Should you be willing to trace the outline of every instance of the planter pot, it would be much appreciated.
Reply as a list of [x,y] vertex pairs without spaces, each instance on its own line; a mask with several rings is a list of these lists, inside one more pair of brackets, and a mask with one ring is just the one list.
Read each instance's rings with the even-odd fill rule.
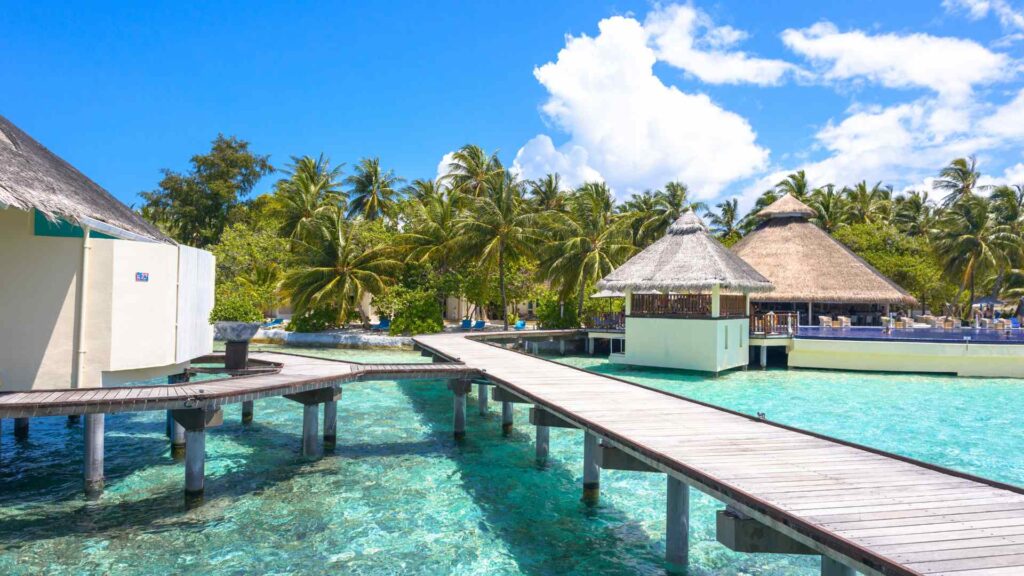
[[229,342],[247,342],[255,336],[261,325],[260,323],[255,323],[231,321],[219,321],[214,324],[215,330],[215,339],[222,340]]

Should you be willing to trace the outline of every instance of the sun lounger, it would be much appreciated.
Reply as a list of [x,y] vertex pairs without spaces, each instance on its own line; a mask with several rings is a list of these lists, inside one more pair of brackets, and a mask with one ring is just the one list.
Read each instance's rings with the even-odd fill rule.
[[525,330],[526,326],[526,324],[525,320],[520,320],[516,322],[514,326],[514,330],[518,331]]
[[263,324],[262,328],[266,329],[269,328],[273,328],[281,325],[285,322],[283,318],[275,318]]
[[844,316],[837,316],[836,319],[839,323],[839,327],[851,327],[851,318]]
[[831,316],[819,316],[819,323],[821,327],[825,327],[830,328],[833,324]]
[[463,330],[470,330],[472,327],[472,320],[468,319],[464,319],[461,323],[460,328]]
[[390,330],[390,319],[386,318],[381,318],[379,322],[375,325],[371,327],[371,331],[386,331]]
[[480,330],[484,330],[486,327],[486,321],[482,320],[478,320],[472,325],[471,330],[475,331]]

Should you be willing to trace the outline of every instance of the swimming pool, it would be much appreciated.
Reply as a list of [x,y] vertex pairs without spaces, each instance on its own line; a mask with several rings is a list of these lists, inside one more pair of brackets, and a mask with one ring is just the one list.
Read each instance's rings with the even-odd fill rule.
[[[469,415],[467,442],[457,446],[451,439],[451,395],[440,382],[369,382],[346,386],[339,408],[339,446],[334,455],[312,462],[298,456],[302,414],[298,404],[279,398],[257,402],[255,424],[243,428],[238,405],[227,408],[224,425],[208,434],[206,505],[189,511],[183,507],[181,464],[170,461],[162,413],[120,414],[107,417],[107,491],[99,502],[87,503],[80,495],[81,429],[65,427],[64,418],[37,419],[27,443],[14,442],[6,420],[0,455],[0,573],[233,574],[245,573],[454,574],[662,574],[664,479],[662,475],[611,471],[602,473],[602,504],[591,510],[579,503],[583,435],[569,430],[551,429],[551,467],[537,470],[525,406],[516,408],[517,427],[511,438],[502,437],[495,409],[487,419]],[[1024,402],[1024,384],[1009,380],[806,371],[734,372],[715,379],[668,371],[626,369],[592,357],[564,357],[561,362],[633,380],[753,414],[763,411],[772,419],[1017,484],[1024,478],[1024,441],[1009,407]],[[734,554],[715,542],[713,515],[719,504],[698,495],[692,501],[691,556],[695,574],[816,575],[816,558]],[[414,352],[300,349],[296,352],[369,362],[426,362]]]

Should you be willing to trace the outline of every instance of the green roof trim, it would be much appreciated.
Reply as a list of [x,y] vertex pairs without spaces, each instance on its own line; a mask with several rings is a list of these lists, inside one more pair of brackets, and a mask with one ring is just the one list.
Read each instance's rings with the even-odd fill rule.
[[[82,238],[84,235],[82,227],[73,224],[63,219],[53,222],[47,219],[42,213],[37,210],[33,210],[34,218],[34,235],[39,236],[73,238]],[[115,237],[96,231],[91,231],[90,238],[111,239],[116,239]]]

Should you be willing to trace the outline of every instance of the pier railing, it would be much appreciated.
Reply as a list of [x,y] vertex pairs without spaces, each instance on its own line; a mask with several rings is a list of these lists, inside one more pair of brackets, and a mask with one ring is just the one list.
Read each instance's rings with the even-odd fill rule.
[[[712,296],[708,294],[632,294],[630,315],[634,317],[665,318],[712,318]],[[719,302],[719,317],[724,318],[746,316],[746,301],[744,295],[721,295]]]
[[798,327],[799,317],[797,312],[770,312],[752,315],[750,325],[750,334],[759,335],[772,336],[793,335],[798,333]]

